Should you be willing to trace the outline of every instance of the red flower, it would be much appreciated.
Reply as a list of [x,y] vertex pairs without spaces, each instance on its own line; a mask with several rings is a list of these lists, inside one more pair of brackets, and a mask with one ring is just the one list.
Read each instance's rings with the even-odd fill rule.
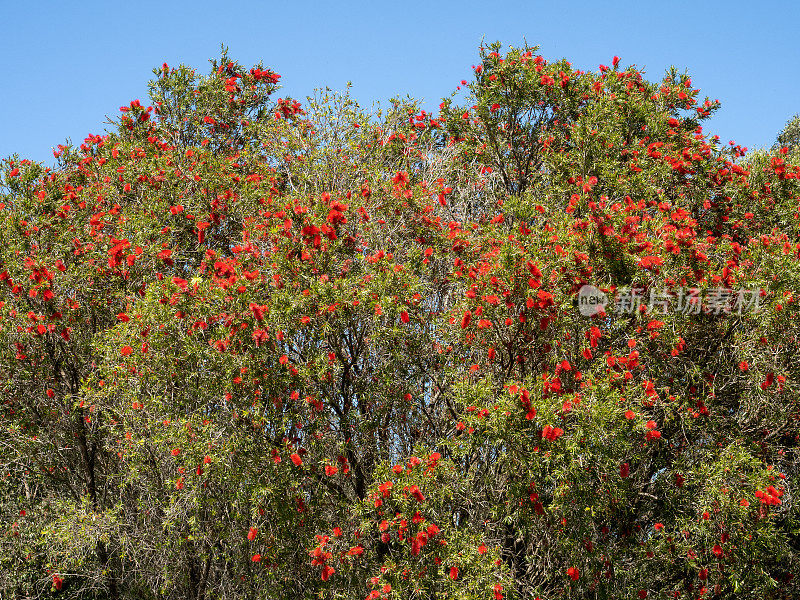
[[580,575],[579,569],[578,569],[574,567],[569,567],[567,570],[567,574],[573,581],[577,581],[579,579]]
[[251,561],[255,563],[260,562],[262,557],[261,556],[260,554],[256,554],[252,556]]
[[121,348],[120,352],[122,356],[130,356],[133,350],[131,346],[127,345],[122,348]]
[[406,311],[402,311],[400,316],[403,323],[409,323],[409,316],[407,312]]
[[459,571],[457,567],[453,566],[454,567],[451,567],[449,575],[452,580],[456,580],[457,579],[459,575]]
[[620,476],[623,478],[627,478],[629,475],[630,468],[628,463],[624,463],[620,465]]
[[663,264],[663,258],[654,256],[646,256],[641,258],[640,263],[641,268],[648,268],[659,265]]
[[295,466],[299,466],[298,467],[302,465],[302,459],[297,453],[293,453],[290,457]]
[[409,489],[409,493],[419,502],[421,503],[425,501],[425,497],[416,485],[412,485]]
[[560,428],[547,425],[543,428],[542,437],[550,441],[554,441],[560,437],[564,434],[564,430]]
[[472,315],[473,314],[469,311],[465,311],[463,315],[461,323],[461,327],[462,329],[466,329],[469,325],[471,321]]
[[321,577],[322,581],[327,581],[330,577],[332,575],[336,572],[334,568],[328,565],[325,565],[322,570]]
[[255,539],[258,534],[258,529],[255,527],[250,527],[247,537],[249,541],[251,541]]

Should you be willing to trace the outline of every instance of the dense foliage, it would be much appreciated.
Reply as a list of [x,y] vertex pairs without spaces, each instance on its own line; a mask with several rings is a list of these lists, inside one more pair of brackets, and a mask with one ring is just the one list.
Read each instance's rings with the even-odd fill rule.
[[[797,494],[800,306],[800,172],[784,149],[749,154],[704,133],[701,125],[720,105],[701,97],[688,76],[671,71],[657,84],[618,61],[584,73],[565,61],[548,62],[530,47],[502,50],[498,44],[482,49],[472,77],[432,115],[410,100],[394,100],[383,111],[365,111],[345,93],[321,92],[306,103],[274,98],[279,76],[260,65],[247,69],[223,55],[205,76],[185,67],[156,69],[149,107],[135,101],[123,107],[114,132],[59,149],[54,169],[14,157],[5,160],[0,177],[0,598],[564,598],[792,598],[800,594]],[[585,317],[578,304],[585,283],[607,293],[606,309]],[[627,294],[630,311],[612,302]]]

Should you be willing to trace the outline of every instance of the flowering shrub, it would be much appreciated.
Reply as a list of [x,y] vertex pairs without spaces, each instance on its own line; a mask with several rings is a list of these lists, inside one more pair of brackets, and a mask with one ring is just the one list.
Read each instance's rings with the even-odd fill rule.
[[[54,170],[12,156],[3,163],[0,205],[0,423],[0,593],[3,597],[128,598],[605,598],[797,597],[798,540],[794,499],[798,444],[800,171],[784,148],[756,154],[707,136],[702,125],[719,107],[674,70],[654,84],[616,58],[596,72],[579,72],[567,61],[548,62],[532,47],[503,49],[497,44],[482,49],[472,78],[433,115],[399,99],[381,113],[367,114],[346,94],[323,93],[305,103],[274,97],[280,76],[260,65],[247,69],[223,55],[204,77],[185,67],[155,69],[150,106],[134,101],[123,107],[114,132],[57,150]],[[644,301],[625,312],[578,310],[578,294],[585,284],[611,295],[623,288],[676,296],[679,289],[754,291],[758,310],[662,310]]]

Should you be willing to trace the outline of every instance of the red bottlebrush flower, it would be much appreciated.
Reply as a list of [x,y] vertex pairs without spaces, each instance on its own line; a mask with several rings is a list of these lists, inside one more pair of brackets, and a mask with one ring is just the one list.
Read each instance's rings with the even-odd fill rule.
[[260,554],[256,554],[252,556],[251,561],[255,563],[260,562],[262,557],[261,556]]
[[648,594],[647,590],[641,589],[643,590],[639,590],[638,595],[639,598],[643,600],[648,596]]
[[547,425],[543,428],[542,437],[550,441],[554,441],[560,437],[564,434],[564,430],[560,428]]
[[181,477],[176,481],[176,486],[175,484],[176,489],[181,490],[184,488],[184,479],[185,478]]
[[55,394],[55,393],[53,389],[47,389],[46,393],[49,398],[53,398]]
[[718,557],[722,557],[723,553],[723,550],[719,544],[715,544],[712,550],[713,554]]
[[663,258],[655,256],[646,256],[641,258],[639,265],[643,268],[648,269],[652,267],[662,265],[664,261],[663,262]]
[[567,570],[567,574],[573,581],[577,581],[579,579],[580,575],[579,569],[578,569],[574,567],[569,567]]
[[628,463],[624,463],[620,465],[620,475],[622,478],[626,478],[629,476],[630,468]]
[[409,180],[409,176],[407,172],[403,171],[401,172],[397,172],[392,178],[392,183],[395,185],[399,185],[404,186],[408,184]]
[[384,498],[388,498],[390,496],[393,485],[392,481],[388,481],[381,484],[378,488]]
[[409,493],[419,502],[421,503],[425,501],[425,497],[416,485],[412,485],[409,489]]
[[457,579],[459,575],[459,571],[457,567],[453,566],[450,570],[449,575],[452,580],[456,580]]
[[654,525],[654,529],[657,531],[661,531],[663,528],[664,527],[662,523],[655,523]]
[[632,410],[628,410],[625,414],[625,417],[627,420],[631,420],[635,418],[635,414]]
[[337,474],[338,472],[338,467],[331,465],[326,465],[325,468],[325,472],[327,476],[332,476]]
[[52,576],[53,585],[56,590],[61,590],[63,585],[63,580],[59,575],[54,573]]
[[401,321],[406,324],[409,323],[410,319],[408,314],[406,311],[402,311],[400,315]]
[[249,541],[252,541],[257,537],[258,533],[258,529],[255,527],[250,527],[247,537]]
[[440,531],[439,527],[435,524],[431,524],[427,527],[426,531],[428,535],[428,536],[432,536],[436,535],[440,533]]
[[461,327],[462,329],[466,329],[469,325],[471,321],[472,315],[473,314],[469,311],[465,311],[462,318],[461,323]]
[[171,450],[172,457],[173,456],[177,457],[180,453],[180,449],[179,448],[175,448]]
[[334,568],[328,565],[324,565],[322,569],[321,576],[322,581],[328,581],[329,578],[336,572]]
[[746,499],[742,499],[741,501],[740,499],[740,506],[745,507],[749,507],[750,503]]
[[254,303],[250,303],[249,307],[254,316],[257,321],[262,321],[264,317],[264,307]]
[[494,595],[494,599],[497,600],[502,600],[503,598],[502,589],[503,591],[503,586],[500,584],[495,584],[494,588],[493,589]]
[[701,569],[698,574],[698,578],[702,580],[706,580],[708,577],[708,569]]
[[121,355],[124,356],[130,356],[133,350],[131,346],[127,345],[123,347],[122,347],[120,351]]
[[297,453],[293,453],[290,457],[295,466],[299,466],[298,467],[302,465],[302,458]]

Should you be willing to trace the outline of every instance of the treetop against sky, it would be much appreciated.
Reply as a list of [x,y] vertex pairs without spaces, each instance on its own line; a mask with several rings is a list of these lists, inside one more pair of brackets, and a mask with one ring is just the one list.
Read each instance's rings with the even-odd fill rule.
[[796,496],[800,434],[800,171],[793,124],[780,136],[787,144],[756,153],[719,141],[707,128],[720,106],[677,68],[655,79],[614,55],[596,69],[581,69],[569,60],[549,60],[536,46],[483,44],[457,93],[431,111],[412,99],[398,98],[379,113],[365,111],[349,95],[329,90],[299,104],[278,91],[279,72],[221,51],[204,70],[164,62],[154,71],[149,100],[120,102],[107,133],[58,150],[54,168],[14,158],[0,167],[0,596],[166,600],[220,598],[460,599],[709,598],[797,598],[800,561]]

